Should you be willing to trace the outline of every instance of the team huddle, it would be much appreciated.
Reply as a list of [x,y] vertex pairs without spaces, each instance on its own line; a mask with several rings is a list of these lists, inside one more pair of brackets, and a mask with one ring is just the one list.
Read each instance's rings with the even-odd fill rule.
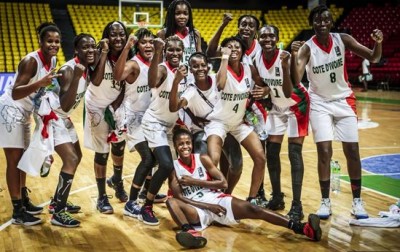
[[[357,118],[354,95],[347,79],[344,61],[345,48],[373,62],[379,61],[382,51],[383,33],[377,29],[370,34],[376,45],[372,50],[360,44],[350,35],[330,32],[333,25],[332,15],[326,6],[319,5],[310,12],[309,22],[316,34],[307,41],[294,41],[291,46],[291,53],[279,48],[279,28],[269,24],[261,27],[258,19],[251,15],[242,15],[238,20],[238,35],[220,40],[224,29],[234,17],[228,13],[224,14],[222,23],[209,43],[206,52],[202,52],[200,31],[194,28],[190,3],[185,0],[174,0],[168,7],[164,28],[154,35],[147,28],[140,28],[131,36],[122,22],[114,21],[107,24],[98,44],[92,35],[83,33],[74,38],[74,57],[55,72],[55,57],[60,47],[62,33],[54,23],[43,23],[38,29],[40,49],[25,56],[20,63],[13,83],[0,98],[0,128],[3,132],[0,143],[7,160],[7,182],[13,207],[12,223],[29,226],[39,224],[42,220],[34,216],[44,209],[34,205],[29,198],[24,167],[36,167],[40,170],[41,164],[52,161],[54,151],[61,157],[62,163],[58,184],[49,207],[52,224],[65,227],[77,227],[81,222],[71,215],[82,208],[69,202],[68,198],[75,172],[82,158],[80,142],[70,116],[80,103],[85,103],[83,146],[94,152],[94,171],[98,189],[97,210],[106,215],[114,212],[106,192],[106,185],[114,189],[116,198],[125,203],[123,214],[138,219],[148,225],[158,225],[159,221],[153,210],[153,204],[165,201],[172,218],[182,230],[175,235],[179,244],[187,248],[203,248],[208,241],[199,232],[215,221],[229,226],[241,219],[260,219],[289,229],[317,241],[321,239],[320,219],[328,219],[331,214],[330,187],[330,162],[332,155],[332,140],[341,140],[347,161],[353,197],[352,214],[357,218],[368,218],[361,197],[361,167],[358,143]],[[302,150],[304,139],[308,134],[310,121],[318,153],[318,172],[322,198],[320,207],[315,214],[309,214],[305,223],[301,197],[304,169]],[[285,209],[284,195],[281,189],[281,177],[280,151],[285,132],[287,134],[293,193],[290,211],[284,216],[273,211]],[[250,189],[245,201],[231,195],[240,178],[243,165],[241,146],[248,152],[253,162]],[[122,178],[125,147],[131,152],[137,151],[141,160],[136,169],[128,195],[125,190]],[[272,188],[272,198],[267,201],[264,190],[265,164],[267,166]],[[113,166],[113,176],[106,179],[106,170],[110,149]],[[168,178],[170,191],[168,197],[158,192]],[[211,58],[219,60],[215,74],[211,69]],[[305,71],[309,82],[308,89],[300,82]],[[35,130],[30,138],[31,116],[35,119]]]

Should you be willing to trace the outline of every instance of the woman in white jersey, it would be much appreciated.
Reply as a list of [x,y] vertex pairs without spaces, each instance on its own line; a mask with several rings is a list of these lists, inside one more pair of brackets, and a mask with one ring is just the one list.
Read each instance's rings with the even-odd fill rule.
[[[257,39],[257,32],[259,28],[260,24],[259,20],[253,15],[246,14],[239,17],[237,25],[238,31],[237,35],[245,42],[246,48],[243,58],[243,61],[249,64],[253,64],[253,58],[257,52],[261,51],[261,48]],[[214,35],[209,42],[207,50],[207,57],[220,57],[221,55],[220,49],[218,46],[220,39],[225,28],[233,18],[232,14],[228,13],[224,13],[222,22],[220,26]],[[256,203],[261,206],[266,206],[267,202],[265,195],[263,181],[257,194],[257,199]],[[228,135],[227,140],[228,145],[237,145],[234,139]],[[267,114],[265,109],[256,101],[256,106],[260,109],[263,114]],[[265,137],[261,139],[264,147]],[[237,153],[236,157],[237,156],[242,153]]]
[[[40,41],[40,49],[30,53],[22,59],[18,66],[17,72],[14,78],[14,83],[8,87],[0,98],[0,106],[2,112],[0,118],[0,126],[1,130],[0,145],[4,152],[7,162],[7,171],[6,175],[8,188],[13,208],[13,223],[24,225],[34,225],[40,223],[42,219],[32,216],[41,212],[44,208],[34,206],[30,201],[26,201],[26,195],[23,191],[27,193],[26,184],[26,173],[17,168],[18,163],[21,158],[24,151],[29,145],[31,129],[31,117],[34,105],[33,101],[38,89],[48,86],[51,82],[53,78],[55,65],[55,57],[58,52],[60,45],[60,35],[58,27],[46,28],[50,24],[42,24],[38,29]],[[40,37],[40,31],[46,29]]]
[[[148,71],[148,82],[152,93],[151,102],[143,117],[141,126],[148,145],[152,150],[153,154],[158,162],[158,168],[151,179],[145,202],[141,209],[139,217],[145,224],[152,225],[158,225],[159,221],[155,216],[153,210],[153,203],[156,195],[167,178],[173,169],[173,163],[169,140],[172,136],[172,130],[178,118],[178,112],[170,112],[169,107],[169,97],[173,87],[173,83],[178,83],[178,91],[181,92],[187,87],[186,79],[187,73],[186,67],[180,64],[183,53],[183,43],[178,36],[170,36],[164,41],[160,38],[154,39],[154,46],[155,52]],[[162,63],[163,53],[163,46],[166,61]]]
[[360,44],[351,35],[339,33],[331,33],[330,31],[333,26],[332,14],[324,4],[314,8],[310,13],[308,18],[309,24],[313,26],[316,35],[306,42],[294,41],[292,47],[291,72],[294,78],[295,83],[299,82],[305,70],[310,84],[309,90],[310,100],[310,121],[318,154],[318,170],[320,187],[322,196],[321,205],[317,213],[322,218],[328,218],[331,214],[331,203],[329,198],[330,182],[330,163],[332,155],[332,140],[338,140],[342,142],[343,151],[346,157],[353,198],[351,213],[357,218],[369,218],[363,206],[363,202],[361,198],[361,166],[359,150],[356,105],[355,98],[348,80],[345,65],[345,49],[348,49],[354,53],[373,62],[379,62],[382,52],[383,33],[377,29],[372,31],[371,38],[376,42],[372,50]]
[[174,161],[174,171],[170,174],[169,185],[173,192],[174,197],[167,200],[167,207],[174,221],[183,230],[176,234],[176,239],[180,245],[186,248],[200,248],[206,246],[207,240],[198,231],[204,230],[214,221],[224,225],[232,225],[237,224],[240,219],[259,219],[270,223],[276,225],[288,228],[298,234],[302,234],[308,237],[312,240],[317,241],[321,239],[322,232],[319,225],[320,221],[317,215],[310,214],[307,223],[301,223],[284,217],[284,216],[251,204],[248,202],[234,197],[221,191],[227,187],[227,183],[223,175],[216,167],[208,155],[204,154],[192,154],[192,138],[189,131],[182,129],[178,129],[174,134],[173,140],[174,146],[178,153],[179,159]]
[[[43,99],[55,99],[57,104],[58,98],[56,94],[59,88],[58,84],[54,79],[62,75],[54,73],[56,65],[56,55],[60,47],[61,37],[61,31],[53,24],[47,23],[38,27],[40,49],[27,55],[23,58],[18,67],[18,71],[15,77],[15,81],[1,98],[0,102],[3,112],[0,117],[2,121],[0,124],[3,130],[2,138],[0,142],[4,149],[7,162],[7,180],[14,209],[13,214],[12,223],[26,226],[39,224],[42,220],[29,214],[24,206],[24,199],[21,200],[21,186],[25,184],[25,173],[17,169],[17,165],[22,156],[24,150],[28,145],[30,138],[30,118],[32,113],[37,114]],[[62,123],[57,124],[52,122],[58,120],[53,111],[48,115],[41,119],[39,115],[35,115],[37,121],[50,118],[48,123],[52,125],[52,133],[55,149],[62,159],[63,165],[61,170],[58,184],[56,193],[60,207],[65,207],[77,165],[77,157],[72,145],[66,129]],[[75,220],[66,213],[64,209],[56,209],[60,211],[54,213],[51,220],[52,224],[71,227],[79,226],[79,221]],[[48,136],[46,131],[42,131],[43,138]],[[31,214],[36,214],[41,212],[43,208],[38,208],[36,213]],[[40,131],[38,122],[36,130]],[[27,160],[33,159],[28,157]]]
[[[170,111],[177,111],[183,107],[185,111],[183,121],[193,134],[194,153],[207,154],[207,144],[204,139],[204,126],[209,122],[208,117],[215,108],[220,98],[220,94],[217,88],[215,74],[209,74],[208,60],[205,54],[198,52],[191,55],[189,59],[189,64],[190,70],[194,77],[192,82],[179,98],[177,93],[171,93],[170,98]],[[225,193],[231,194],[239,179],[242,172],[242,156],[240,144],[229,134],[228,136],[235,141],[225,141],[223,148],[224,155],[219,162],[229,162],[220,165],[221,170],[226,177],[228,182],[228,187],[225,191]]]
[[221,50],[223,54],[220,68],[217,74],[217,87],[221,94],[221,98],[218,105],[218,109],[213,111],[209,116],[210,123],[206,125],[205,130],[207,140],[208,152],[216,166],[220,159],[222,146],[227,133],[231,133],[236,140],[248,151],[254,163],[252,175],[252,180],[248,200],[251,201],[255,200],[259,188],[263,180],[265,167],[265,157],[262,145],[257,135],[249,125],[245,124],[243,120],[251,92],[253,98],[259,99],[268,94],[269,90],[262,81],[258,74],[257,70],[252,65],[242,62],[245,46],[242,40],[236,36],[224,39],[221,44]]
[[292,219],[299,221],[304,217],[301,202],[301,194],[304,169],[304,165],[302,157],[302,145],[305,137],[308,133],[309,111],[309,99],[308,94],[304,86],[300,83],[294,85],[291,80],[289,60],[290,56],[289,52],[278,49],[277,44],[279,41],[279,29],[272,25],[263,26],[259,31],[259,40],[262,50],[255,55],[254,64],[264,82],[268,85],[271,90],[270,94],[273,106],[268,115],[267,124],[268,140],[266,145],[267,161],[267,165],[272,186],[272,197],[269,201],[267,207],[272,210],[282,210],[285,206],[281,189],[281,180],[280,176],[281,172],[280,151],[285,132],[287,132],[289,145],[288,150],[291,167],[293,200],[291,208],[288,214]]
[[[75,57],[67,62],[57,72],[62,75],[58,78],[60,86],[60,90],[59,97],[61,106],[55,111],[58,117],[63,120],[64,124],[67,129],[77,155],[79,164],[82,158],[82,153],[77,133],[70,116],[79,105],[83,98],[87,88],[88,80],[88,67],[95,63],[96,42],[93,36],[85,33],[81,33],[74,38],[74,51]],[[71,213],[77,213],[82,207],[72,204],[68,200],[67,205],[67,211]],[[55,194],[49,205],[49,212],[52,213],[57,209],[57,194]]]
[[183,41],[184,47],[184,53],[182,58],[182,62],[187,65],[189,57],[192,53],[201,51],[201,36],[199,31],[194,28],[192,12],[191,6],[189,2],[185,0],[173,0],[168,7],[166,17],[165,16],[164,28],[157,32],[157,36],[164,40],[170,36],[176,35]]
[[[90,74],[91,81],[85,95],[85,114],[84,137],[84,146],[95,152],[94,163],[94,167],[98,191],[97,209],[102,213],[107,214],[113,213],[113,209],[108,200],[105,187],[106,181],[106,170],[108,157],[110,150],[110,141],[111,143],[111,155],[113,163],[114,173],[112,177],[107,180],[107,184],[115,189],[115,196],[122,202],[126,202],[128,197],[124,189],[122,178],[123,158],[125,143],[123,139],[110,140],[109,137],[112,131],[112,127],[107,122],[110,110],[116,110],[122,102],[124,95],[124,82],[115,80],[113,76],[113,68],[126,43],[128,35],[126,28],[121,22],[113,21],[106,25],[100,42],[101,48],[99,60],[95,68]],[[133,57],[132,53],[129,58]]]
[[[151,60],[154,53],[154,44],[153,46],[154,35],[148,29],[142,28],[129,37],[128,41],[116,63],[114,70],[114,78],[118,81],[126,80],[125,97],[122,105],[124,110],[125,116],[124,120],[127,127],[127,144],[129,151],[137,150],[141,158],[140,162],[136,169],[130,189],[129,199],[125,205],[124,214],[131,217],[137,217],[140,213],[140,207],[137,201],[138,195],[147,175],[151,171],[155,164],[155,159],[142,131],[141,124],[143,116],[151,101],[151,91],[148,82],[148,72]],[[133,48],[136,53],[134,57],[127,61],[128,53]]]

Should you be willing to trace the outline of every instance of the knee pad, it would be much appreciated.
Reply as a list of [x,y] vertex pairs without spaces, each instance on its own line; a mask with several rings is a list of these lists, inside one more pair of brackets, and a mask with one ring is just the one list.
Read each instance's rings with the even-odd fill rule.
[[103,165],[103,166],[107,165],[107,161],[108,159],[109,153],[97,153],[96,151],[95,155],[94,160],[96,164]]
[[289,158],[291,165],[292,183],[295,184],[301,184],[303,179],[304,169],[304,165],[302,155],[302,145],[293,143],[289,143],[288,150],[289,148]]
[[111,146],[111,153],[115,156],[119,157],[124,155],[125,143],[125,141],[123,141],[116,143],[112,143]]

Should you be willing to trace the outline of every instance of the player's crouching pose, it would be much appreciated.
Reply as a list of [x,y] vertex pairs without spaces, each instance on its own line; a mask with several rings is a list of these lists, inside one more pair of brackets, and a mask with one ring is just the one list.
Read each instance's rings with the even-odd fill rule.
[[[179,129],[174,133],[173,140],[175,149],[179,155],[179,159],[174,161],[174,170],[170,176],[169,184],[174,196],[167,201],[167,206],[170,213],[175,222],[181,227],[182,231],[176,234],[176,238],[180,245],[186,248],[200,248],[205,246],[207,241],[197,230],[203,230],[214,221],[226,225],[232,225],[237,223],[241,219],[260,219],[275,225],[286,227],[292,230],[296,233],[305,235],[311,239],[317,241],[321,239],[322,232],[319,225],[320,221],[319,217],[314,214],[310,214],[307,223],[296,222],[281,215],[254,205],[248,202],[223,193],[221,190],[227,188],[227,183],[223,175],[216,167],[208,155],[192,154],[192,137],[190,132],[184,129]],[[195,224],[201,224],[196,227]]]

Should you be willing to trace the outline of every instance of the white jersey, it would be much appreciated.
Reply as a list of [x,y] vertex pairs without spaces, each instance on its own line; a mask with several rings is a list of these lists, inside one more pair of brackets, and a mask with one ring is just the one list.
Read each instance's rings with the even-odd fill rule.
[[253,85],[252,82],[252,77],[251,70],[249,65],[245,63],[241,63],[241,75],[237,76],[231,69],[228,65],[228,67],[226,84],[223,90],[221,90],[221,98],[219,101],[220,104],[217,104],[218,109],[217,109],[209,115],[210,120],[218,121],[228,125],[237,125],[242,123],[245,113],[249,93]]
[[328,48],[323,48],[318,42],[315,36],[306,42],[307,45],[310,49],[310,59],[306,66],[307,76],[310,83],[309,89],[310,99],[315,99],[329,101],[346,98],[350,96],[352,92],[348,79],[347,72],[345,68],[345,47],[339,33],[331,33],[329,37],[330,43]]
[[254,64],[253,63],[253,61],[256,55],[259,51],[262,51],[262,49],[257,39],[254,39],[251,45],[250,44],[250,48],[248,48],[243,56],[243,62],[247,63],[250,65]]
[[86,104],[100,108],[105,108],[109,105],[116,100],[122,89],[122,82],[115,81],[113,77],[113,70],[111,63],[108,59],[105,64],[104,76],[102,81],[99,86],[91,85],[88,86],[87,91],[85,95],[85,100]]
[[369,74],[369,70],[370,62],[366,59],[365,58],[362,62],[362,73],[365,74]]
[[292,97],[288,98],[285,97],[282,86],[283,86],[283,71],[280,56],[283,50],[277,49],[275,53],[274,57],[271,62],[267,62],[267,61],[262,51],[258,52],[255,56],[254,61],[260,76],[263,80],[269,87],[271,90],[271,99],[273,104],[281,108],[289,107],[297,103]]
[[[80,103],[85,94],[87,87],[87,72],[85,72],[79,80],[77,91],[74,104],[70,110],[66,112],[61,109],[61,107],[56,110],[55,112],[63,118],[67,118],[77,107]],[[66,66],[70,66],[73,70],[78,63],[79,63],[79,59],[75,57],[75,58],[70,60],[63,65]]]
[[[14,77],[13,83],[6,88],[5,93],[1,96],[10,98],[9,101],[10,102],[23,113],[25,118],[29,118],[30,114],[31,114],[35,107],[38,108],[40,104],[41,96],[44,95],[44,88],[40,88],[34,92],[27,96],[21,99],[17,100],[12,99],[12,90],[17,79],[19,74],[18,70]],[[56,61],[56,57],[53,57],[51,60],[50,66],[46,66],[41,58],[39,51],[35,51],[28,54],[23,58],[30,57],[34,59],[37,63],[37,69],[35,74],[29,81],[27,85],[36,82],[42,78],[50,72],[50,70],[55,68],[57,63]],[[58,90],[54,91],[57,92]]]
[[[207,170],[202,163],[200,158],[200,154],[191,154],[192,162],[190,167],[185,164],[179,159],[174,161],[174,168],[178,179],[181,179],[184,175],[192,177],[192,178],[201,180],[208,181],[212,180]],[[200,202],[213,202],[216,198],[220,197],[223,193],[219,191],[206,188],[199,186],[188,186],[180,185],[182,189],[183,196],[189,199]]]
[[179,32],[176,32],[176,34],[183,42],[184,46],[184,50],[183,54],[182,61],[183,64],[187,64],[190,56],[194,53],[196,52],[195,33],[189,33],[189,29],[187,26],[186,30],[187,31],[183,34]]
[[[150,122],[155,122],[160,124],[169,128],[174,125],[178,118],[178,112],[170,112],[169,107],[169,97],[172,87],[176,69],[172,69],[167,62],[164,62],[159,65],[165,66],[167,72],[167,76],[162,84],[157,88],[151,88],[151,102],[143,117],[143,121]],[[187,85],[185,79],[183,79],[178,88],[179,96],[185,90]]]
[[139,66],[140,70],[139,74],[136,79],[132,84],[126,84],[125,97],[123,103],[126,111],[135,113],[138,112],[145,112],[149,106],[151,99],[151,92],[150,88],[148,84],[148,76],[149,64],[142,59],[139,55],[135,55],[131,60],[136,62]]
[[[215,74],[208,76],[211,85],[209,89],[204,91],[199,89],[195,84],[190,84],[186,90],[183,93],[181,98],[184,98],[188,103],[186,107],[190,109],[193,114],[197,117],[208,119],[208,117],[212,112],[217,105],[219,101],[220,97],[220,93],[218,91],[216,83],[216,79]],[[201,128],[192,123],[191,130],[200,130]]]

